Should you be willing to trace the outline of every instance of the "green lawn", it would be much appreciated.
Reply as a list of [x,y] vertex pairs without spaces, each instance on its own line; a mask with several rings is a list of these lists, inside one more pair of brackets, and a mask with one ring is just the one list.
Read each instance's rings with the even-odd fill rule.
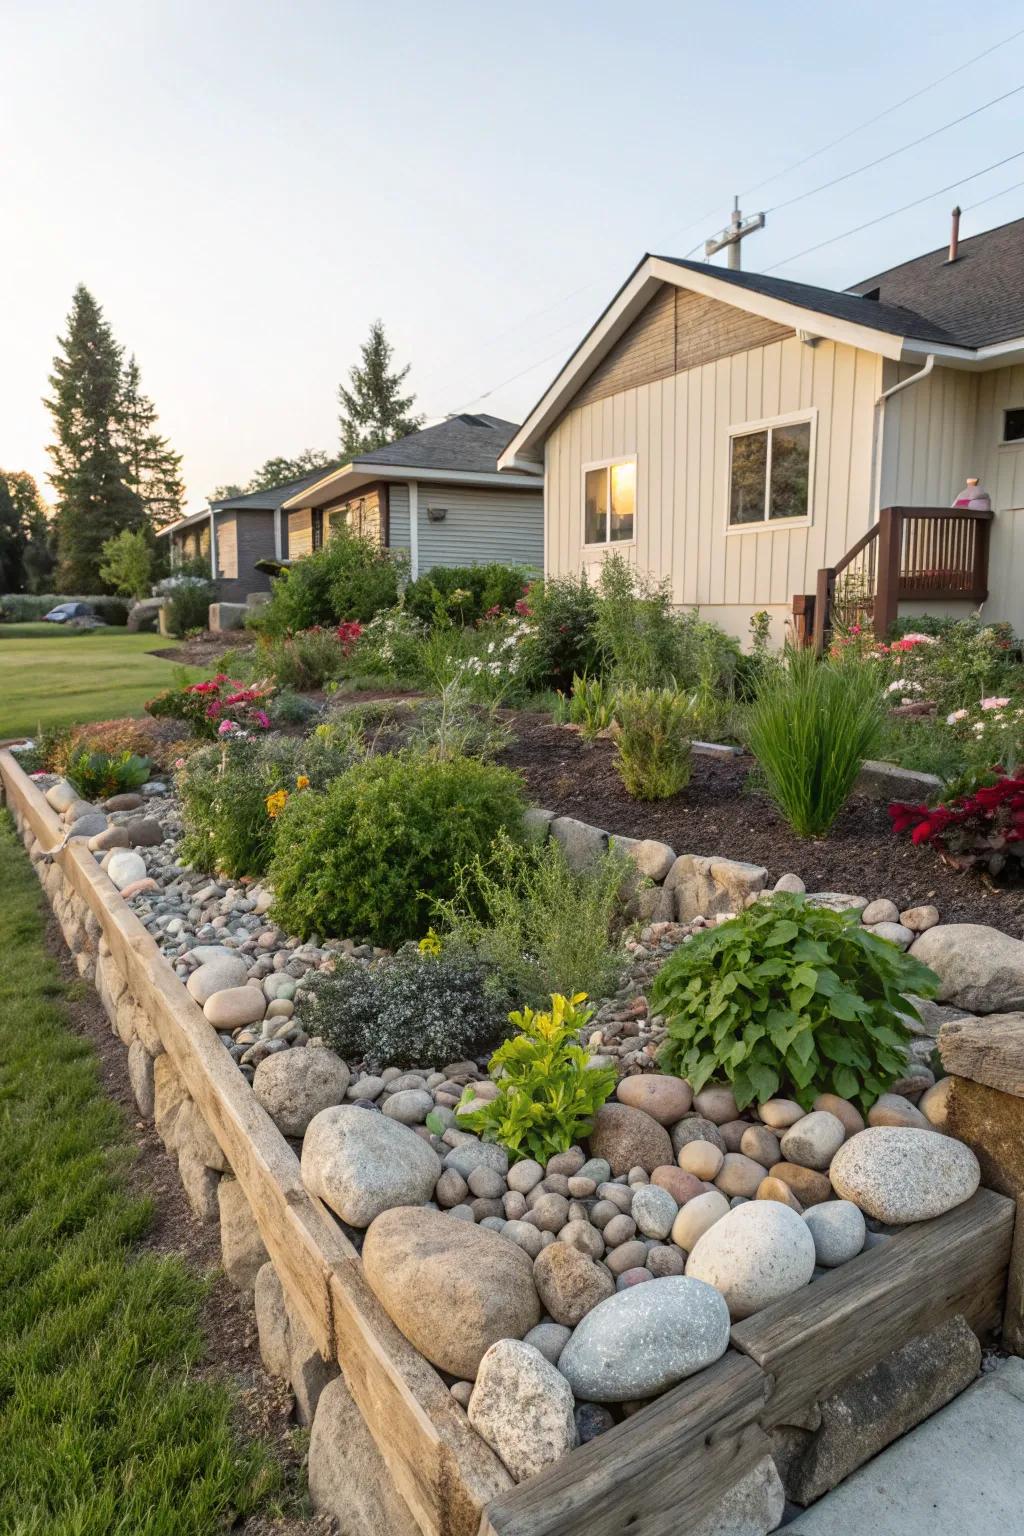
[[[60,725],[142,714],[145,700],[175,680],[175,663],[149,654],[174,643],[159,635],[130,633],[115,626],[94,631],[66,631],[62,626],[44,623],[0,624],[0,740],[33,733],[41,725]],[[202,675],[194,669],[189,675],[193,680]]]
[[150,1222],[149,1207],[125,1189],[124,1170],[131,1155],[120,1110],[102,1092],[92,1048],[67,1029],[64,987],[56,962],[43,943],[41,892],[6,813],[0,820],[0,1238],[0,1530],[16,1536],[212,1536],[269,1501],[275,1514],[282,1469],[261,1445],[239,1445],[231,1427],[232,1399],[224,1386],[196,1375],[204,1351],[199,1323],[204,1284],[178,1261],[137,1247]]

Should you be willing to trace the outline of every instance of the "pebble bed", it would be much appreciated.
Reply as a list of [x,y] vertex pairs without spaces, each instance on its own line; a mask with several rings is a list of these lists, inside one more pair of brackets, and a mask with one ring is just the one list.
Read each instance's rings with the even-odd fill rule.
[[[271,893],[263,886],[211,879],[176,862],[181,820],[169,786],[158,782],[97,808],[77,799],[69,785],[44,778],[41,785],[72,836],[83,837],[199,1005],[280,1130],[300,1149],[303,1179],[361,1246],[368,1280],[396,1324],[445,1376],[453,1397],[516,1477],[526,1477],[724,1354],[731,1325],[891,1238],[906,1223],[934,1216],[970,1197],[980,1177],[970,1149],[942,1134],[944,1091],[929,1063],[939,1025],[961,1011],[924,1003],[903,1078],[863,1116],[846,1100],[823,1094],[809,1111],[780,1098],[741,1115],[728,1086],[709,1086],[695,1096],[687,1082],[655,1071],[665,1024],[649,1012],[645,992],[664,960],[696,932],[731,915],[649,923],[627,943],[628,965],[617,993],[599,1006],[586,1038],[594,1061],[615,1063],[620,1075],[615,1097],[599,1111],[589,1140],[539,1164],[528,1159],[510,1164],[505,1150],[457,1129],[455,1109],[468,1086],[478,1102],[498,1094],[481,1061],[430,1063],[409,1071],[381,1062],[347,1063],[302,1029],[303,981],[345,962],[369,964],[385,952],[351,940],[289,938],[270,923]],[[940,921],[934,906],[899,912],[891,902],[830,894],[812,900],[862,908],[862,921],[903,948]],[[798,876],[787,875],[777,888],[802,889]]]

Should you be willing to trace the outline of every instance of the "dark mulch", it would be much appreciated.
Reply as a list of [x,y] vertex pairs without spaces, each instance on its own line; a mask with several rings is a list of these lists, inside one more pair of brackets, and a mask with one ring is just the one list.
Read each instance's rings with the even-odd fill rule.
[[182,665],[200,668],[211,667],[226,650],[244,651],[252,649],[256,646],[255,637],[242,630],[217,633],[208,631],[163,649],[154,649],[150,654],[170,660]]
[[610,742],[583,743],[577,735],[533,713],[513,715],[514,738],[500,760],[522,772],[532,801],[546,808],[628,836],[662,839],[680,853],[714,854],[765,866],[772,881],[787,870],[801,875],[810,890],[850,891],[870,898],[888,896],[902,908],[933,901],[945,922],[983,922],[1024,937],[1024,889],[990,890],[976,874],[949,869],[933,850],[893,836],[885,804],[855,795],[825,840],[806,840],[795,836],[771,802],[751,784],[754,761],[748,755],[725,763],[695,753],[691,781],[685,791],[663,802],[640,803],[628,796],[614,767],[615,750]]

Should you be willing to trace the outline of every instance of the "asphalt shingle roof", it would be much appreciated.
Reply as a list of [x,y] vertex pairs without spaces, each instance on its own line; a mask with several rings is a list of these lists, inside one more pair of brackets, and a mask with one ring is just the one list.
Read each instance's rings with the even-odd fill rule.
[[490,473],[496,472],[498,457],[518,429],[519,425],[490,415],[462,413],[434,426],[418,431],[380,448],[353,458],[353,466],[381,464],[402,467]]
[[321,480],[332,471],[333,465],[323,467],[306,475],[272,487],[226,499],[210,501],[210,507],[215,511],[236,509],[243,510],[276,510],[285,501],[307,487]]

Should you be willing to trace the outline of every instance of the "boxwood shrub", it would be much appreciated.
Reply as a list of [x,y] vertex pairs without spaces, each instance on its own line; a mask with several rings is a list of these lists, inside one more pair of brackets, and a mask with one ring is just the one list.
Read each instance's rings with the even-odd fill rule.
[[370,938],[389,947],[426,933],[434,903],[456,895],[459,870],[487,850],[500,832],[522,841],[524,800],[519,777],[509,770],[463,757],[444,759],[408,752],[360,761],[329,785],[324,793],[293,797],[282,814],[270,874],[276,895],[273,917],[288,933]]

